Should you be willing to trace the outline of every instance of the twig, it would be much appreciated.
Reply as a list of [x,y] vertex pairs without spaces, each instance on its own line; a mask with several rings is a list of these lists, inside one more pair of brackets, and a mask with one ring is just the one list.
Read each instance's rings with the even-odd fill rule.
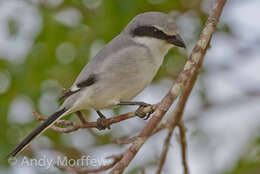
[[189,174],[189,171],[187,161],[187,147],[186,138],[185,131],[186,133],[184,125],[182,121],[181,120],[178,124],[178,126],[180,133],[180,141],[182,156],[182,162],[184,170],[184,174]]
[[[205,27],[202,32],[198,41],[191,54],[189,61],[186,62],[184,69],[180,74],[172,88],[159,104],[158,104],[152,117],[140,133],[136,139],[132,144],[125,152],[122,159],[120,161],[113,169],[109,174],[117,174],[122,173],[129,164],[132,161],[136,154],[152,133],[159,123],[164,115],[168,110],[176,98],[180,93],[185,85],[189,86],[186,90],[191,91],[202,63],[203,62],[203,58],[206,52],[212,36],[214,32],[222,11],[225,4],[227,0],[216,0],[213,8]],[[187,100],[188,97],[184,96],[190,93],[183,93],[183,98]],[[186,103],[185,101],[181,101],[182,102]]]
[[173,133],[173,129],[171,128],[169,128],[168,134],[164,142],[163,152],[162,152],[159,166],[157,170],[156,174],[161,174],[164,164],[166,160],[169,148],[171,138]]
[[[98,130],[98,126],[97,122],[86,122],[82,115],[83,120],[82,118],[81,123],[74,122],[67,120],[59,120],[55,123],[57,124],[65,126],[69,126],[71,127],[66,127],[64,128],[56,126],[51,126],[52,129],[59,132],[64,133],[69,133],[75,131],[79,129],[92,128],[97,128]],[[130,113],[123,114],[103,120],[102,125],[106,126],[114,124],[122,121],[128,119],[132,118],[136,116],[135,112],[128,112]],[[42,122],[46,119],[42,117],[35,111],[34,110],[33,114],[37,119],[38,121]],[[151,109],[151,106],[149,106],[143,109],[146,111],[150,109],[149,108]]]
[[133,137],[129,138],[114,138],[110,140],[111,142],[117,144],[121,145],[128,144],[132,143],[136,138],[137,137]]
[[179,126],[180,131],[180,135],[181,139],[180,140],[182,152],[182,161],[184,170],[184,174],[189,174],[189,172],[186,157],[186,147],[185,130],[184,126],[181,120],[180,119],[182,118],[186,102],[190,93],[192,88],[190,85],[190,83],[188,83],[187,88],[186,86],[173,112],[172,113],[165,122],[159,125],[156,130],[158,131],[153,133],[155,133],[166,128],[170,129],[169,130],[168,135],[164,143],[164,148],[161,158],[160,164],[157,171],[157,174],[160,174],[161,172],[167,156],[169,144],[170,139],[174,130],[176,126]]
[[[73,122],[72,121],[64,120],[59,120],[55,122],[57,123],[56,124],[67,126],[72,126],[73,124]],[[43,122],[46,118],[41,117],[38,112],[34,111],[33,110],[33,115],[36,117],[37,121]]]
[[78,111],[77,110],[76,114],[81,122],[82,124],[86,124],[87,122],[83,116],[82,112]]
[[99,166],[98,168],[91,168],[87,166],[82,167],[78,167],[66,166],[56,165],[57,168],[73,172],[83,173],[81,172],[95,173],[107,170],[111,168],[122,158],[122,154],[118,155],[113,155],[106,158],[107,159],[111,159],[113,160],[110,164],[106,165]]

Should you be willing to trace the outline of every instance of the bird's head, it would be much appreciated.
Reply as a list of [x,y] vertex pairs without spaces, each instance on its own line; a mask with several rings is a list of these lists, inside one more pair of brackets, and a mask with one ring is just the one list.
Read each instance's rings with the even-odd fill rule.
[[178,28],[173,18],[170,16],[166,14],[159,12],[148,12],[137,15],[130,23],[129,23],[123,32],[127,34],[129,34],[133,37],[144,38],[148,38],[155,39],[166,42],[168,44],[174,45],[180,47],[186,48],[186,46],[183,40],[179,34]]

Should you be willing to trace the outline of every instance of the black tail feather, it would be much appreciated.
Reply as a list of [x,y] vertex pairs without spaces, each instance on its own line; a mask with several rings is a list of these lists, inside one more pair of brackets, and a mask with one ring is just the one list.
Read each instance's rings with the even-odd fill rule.
[[21,151],[35,138],[39,135],[47,128],[57,120],[61,115],[67,111],[68,110],[64,108],[56,112],[49,117],[38,127],[32,132],[17,146],[16,147],[12,152],[8,154],[7,159],[11,157],[14,157]]

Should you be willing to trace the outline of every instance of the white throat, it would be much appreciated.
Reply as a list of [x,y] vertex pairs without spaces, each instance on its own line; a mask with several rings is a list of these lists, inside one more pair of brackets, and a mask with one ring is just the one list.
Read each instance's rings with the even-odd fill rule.
[[152,54],[157,57],[159,56],[160,57],[164,57],[167,53],[173,46],[173,45],[168,43],[165,41],[158,39],[150,37],[136,37],[135,36],[134,41],[140,44],[144,45],[149,48]]

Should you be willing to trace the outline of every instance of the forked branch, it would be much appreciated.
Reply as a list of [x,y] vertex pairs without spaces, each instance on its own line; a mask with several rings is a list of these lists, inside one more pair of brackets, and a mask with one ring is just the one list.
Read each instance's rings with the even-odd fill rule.
[[[185,87],[188,93],[183,92],[183,98],[187,100],[190,92],[192,89],[197,77],[198,73],[203,61],[204,56],[207,50],[212,36],[214,32],[218,22],[224,6],[227,0],[215,0],[214,6],[199,39],[196,44],[190,56],[190,59],[186,63],[184,69],[178,77],[176,82],[168,93],[157,106],[154,113],[149,121],[129,148],[125,152],[122,159],[120,161],[113,169],[109,174],[117,174],[122,173],[133,159],[142,146],[153,132],[158,125],[162,118],[168,110],[174,101]],[[181,101],[185,103],[187,101]],[[182,115],[181,113],[177,115]]]

